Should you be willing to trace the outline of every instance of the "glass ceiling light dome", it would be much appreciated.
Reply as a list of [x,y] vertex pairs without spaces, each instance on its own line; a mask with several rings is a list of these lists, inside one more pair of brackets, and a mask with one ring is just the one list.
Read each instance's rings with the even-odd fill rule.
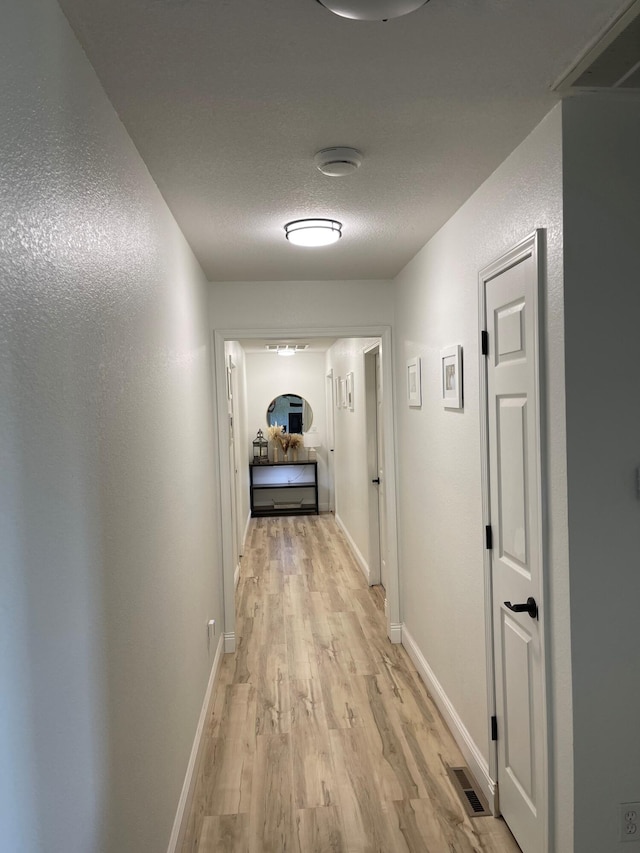
[[356,20],[375,21],[384,21],[402,16],[414,11],[426,4],[427,0],[316,0],[322,5],[338,16]]
[[342,235],[342,223],[331,219],[302,219],[289,222],[284,226],[286,239],[295,245],[309,247],[319,247],[329,245],[338,241]]

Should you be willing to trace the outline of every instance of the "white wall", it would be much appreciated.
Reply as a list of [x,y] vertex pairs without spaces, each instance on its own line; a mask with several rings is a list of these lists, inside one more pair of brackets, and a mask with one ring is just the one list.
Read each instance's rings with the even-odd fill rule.
[[0,466],[0,764],[0,848],[21,853],[136,853],[166,849],[213,658],[206,641],[206,619],[222,617],[215,500],[207,283],[61,13],[51,0],[6,0],[0,30],[0,235]]
[[618,844],[618,803],[640,800],[640,678],[638,674],[640,576],[640,505],[636,490],[636,470],[640,460],[640,335],[638,331],[640,248],[640,101],[623,97],[570,99],[563,105],[565,221],[564,225],[569,526],[575,773],[575,851],[623,850],[636,845]]
[[284,329],[322,329],[326,328],[391,324],[393,316],[393,285],[387,281],[370,281],[274,282],[217,282],[210,285],[210,318],[213,329],[279,330]]
[[[319,507],[322,512],[328,510],[326,421],[325,384],[325,354],[321,352],[301,352],[292,357],[284,358],[271,353],[247,352],[246,357],[248,417],[248,433],[246,443],[246,460],[252,456],[252,442],[259,428],[266,434],[266,413],[268,405],[276,396],[287,393],[295,393],[306,399],[313,412],[313,424],[322,442],[316,453],[318,464]],[[306,449],[300,449],[299,458],[306,458]]]
[[[571,823],[572,817],[571,715],[564,410],[562,275],[562,227],[561,112],[555,109],[452,218],[402,272],[396,282],[396,356],[401,588],[402,618],[485,761],[489,750],[486,687],[480,444],[478,308],[478,271],[538,227],[547,228],[547,277],[544,309],[547,319],[545,354],[549,366],[546,389],[550,547],[548,570],[550,601],[549,623],[553,680],[551,687],[555,722],[551,777],[558,794],[554,819],[557,851],[572,851]],[[464,347],[464,412],[444,411],[439,400],[439,350],[454,343]],[[405,377],[406,361],[416,355],[422,358],[423,408],[409,409],[406,402]]]
[[350,371],[354,376],[354,409],[336,407],[334,416],[335,434],[335,515],[348,533],[360,556],[363,569],[370,567],[369,508],[367,499],[371,476],[367,456],[367,437],[364,350],[375,343],[375,339],[357,338],[345,338],[337,341],[327,353],[327,369],[333,369],[334,384],[338,377],[345,379]]

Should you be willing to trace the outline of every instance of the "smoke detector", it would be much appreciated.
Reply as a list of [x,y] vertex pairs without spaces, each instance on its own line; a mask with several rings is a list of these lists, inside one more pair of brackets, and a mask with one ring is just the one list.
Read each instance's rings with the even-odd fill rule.
[[314,156],[314,162],[318,170],[327,176],[338,177],[345,176],[355,171],[361,164],[363,159],[361,153],[354,149],[349,147],[332,147],[321,150]]

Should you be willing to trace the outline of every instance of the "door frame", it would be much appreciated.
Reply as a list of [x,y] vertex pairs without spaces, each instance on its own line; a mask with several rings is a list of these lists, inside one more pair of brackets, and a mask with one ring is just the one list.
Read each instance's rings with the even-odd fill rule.
[[333,337],[338,338],[381,338],[382,386],[388,390],[383,399],[383,452],[386,469],[388,578],[387,601],[387,635],[392,643],[401,643],[402,627],[400,615],[397,519],[395,415],[395,391],[393,377],[393,360],[391,327],[387,325],[374,326],[352,326],[311,329],[307,327],[270,329],[240,328],[213,330],[214,397],[216,402],[220,513],[218,528],[223,575],[224,629],[224,649],[228,654],[236,650],[235,594],[232,563],[231,518],[228,496],[230,492],[229,478],[231,474],[229,454],[229,429],[226,400],[225,341],[260,338],[265,339]]
[[[533,256],[537,278],[537,286],[534,293],[534,304],[536,335],[536,356],[535,360],[538,425],[536,438],[537,452],[538,509],[540,522],[538,531],[541,571],[540,609],[545,614],[540,631],[544,718],[543,723],[543,766],[546,796],[544,824],[545,853],[550,849],[551,805],[553,801],[551,786],[550,708],[548,698],[550,694],[549,621],[545,605],[548,600],[548,548],[546,471],[547,459],[545,436],[546,432],[544,349],[545,342],[543,309],[546,287],[544,248],[545,229],[537,229],[478,272],[479,309],[478,313],[479,389],[482,512],[483,526],[491,525],[489,464],[488,389],[486,356],[482,352],[482,333],[486,331],[486,284],[529,256]],[[493,619],[493,585],[491,552],[486,546],[483,550],[486,660],[487,674],[487,704],[490,721],[496,714],[496,674],[494,653],[495,627]],[[498,746],[489,734],[489,779],[490,807],[495,816],[500,814],[498,782]]]

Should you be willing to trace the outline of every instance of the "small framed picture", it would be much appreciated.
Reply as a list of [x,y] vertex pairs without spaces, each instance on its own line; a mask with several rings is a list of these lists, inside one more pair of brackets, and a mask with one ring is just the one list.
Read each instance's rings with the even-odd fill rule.
[[462,348],[459,344],[444,349],[440,351],[441,363],[441,390],[442,404],[444,408],[461,410],[463,406],[462,360]]
[[354,376],[353,372],[349,372],[346,377],[346,405],[350,411],[354,411]]
[[417,408],[421,408],[422,402],[421,379],[421,361],[419,357],[407,360],[407,394],[409,407]]

